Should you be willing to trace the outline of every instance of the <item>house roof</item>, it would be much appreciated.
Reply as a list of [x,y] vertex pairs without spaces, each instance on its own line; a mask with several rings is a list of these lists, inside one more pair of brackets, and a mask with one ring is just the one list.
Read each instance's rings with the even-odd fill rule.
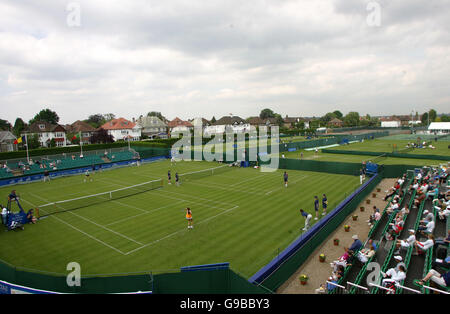
[[296,123],[301,121],[305,121],[305,119],[300,117],[289,117],[287,116],[282,120],[286,123]]
[[259,117],[252,117],[248,119],[248,122],[252,125],[260,125],[273,124],[277,124],[277,119],[275,118],[270,118],[262,119]]
[[121,117],[121,118],[111,120],[100,127],[106,130],[114,130],[133,129],[136,125],[136,123],[134,123],[126,119]]
[[0,142],[1,142],[9,140],[16,140],[17,138],[9,131],[0,131]]
[[330,123],[342,123],[343,121],[337,118],[332,118],[334,119],[330,120]]
[[156,116],[143,116],[138,119],[137,122],[138,125],[144,128],[153,127],[167,127],[167,124]]
[[237,116],[225,116],[221,118],[211,125],[227,125],[242,124],[240,123],[245,124],[246,122],[245,120]]
[[168,123],[168,127],[172,128],[181,126],[188,127],[193,127],[192,123],[191,123],[188,121],[184,121],[177,117],[176,118]]
[[96,129],[89,124],[83,121],[77,120],[77,121],[70,125],[66,126],[67,133],[68,132],[72,133],[85,132],[94,132]]
[[[36,121],[28,127],[27,131],[31,133],[35,133],[54,132],[58,132],[56,131],[62,132],[66,132],[66,130],[63,126],[58,124],[54,125],[49,123],[45,121]],[[41,129],[40,125],[41,126],[43,127]]]
[[189,122],[190,122],[194,125],[196,124],[194,123],[199,123],[201,120],[202,126],[208,126],[212,123],[211,122],[204,118],[193,118],[195,119],[190,119]]
[[396,116],[386,116],[388,117],[384,116],[386,117],[380,117],[380,119],[379,120],[383,122],[384,120],[384,122],[391,121],[402,121]]

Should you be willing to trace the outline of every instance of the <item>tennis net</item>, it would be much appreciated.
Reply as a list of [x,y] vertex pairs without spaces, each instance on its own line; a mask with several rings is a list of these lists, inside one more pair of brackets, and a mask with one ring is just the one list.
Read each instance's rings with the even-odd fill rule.
[[131,186],[109,191],[71,199],[54,202],[42,205],[38,207],[39,217],[42,217],[61,212],[64,212],[87,207],[105,202],[119,199],[157,189],[162,187],[162,180],[158,179]]
[[385,160],[386,158],[387,160],[387,156],[386,154],[382,154],[382,155],[377,156],[374,158],[366,160],[365,162],[370,162],[376,164],[380,163],[380,162]]
[[219,174],[230,171],[233,168],[228,165],[223,165],[225,166],[221,166],[213,168],[198,171],[181,174],[179,176],[181,182],[185,181],[194,180],[210,176]]

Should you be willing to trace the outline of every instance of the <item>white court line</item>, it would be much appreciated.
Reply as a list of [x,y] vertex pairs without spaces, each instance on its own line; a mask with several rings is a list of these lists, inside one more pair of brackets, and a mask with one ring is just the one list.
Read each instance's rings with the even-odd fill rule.
[[[133,253],[141,249],[152,245],[166,239],[171,237],[179,233],[188,231],[185,229],[181,229],[183,230],[179,230],[168,235],[159,239],[155,240],[140,247],[127,252],[124,254],[127,255]],[[199,225],[207,222],[217,217],[233,210],[239,207],[237,204],[235,207],[231,208],[220,213],[210,217],[196,224],[197,225]]]
[[[162,194],[162,192],[172,194],[191,197],[202,200],[211,202],[213,203],[235,206],[235,204],[219,201],[208,199],[203,198],[196,196],[173,192],[167,191],[167,189],[158,189],[157,191]],[[112,183],[112,184],[123,187],[125,187],[127,186],[122,184],[116,183]],[[217,208],[219,207],[209,206],[213,208]],[[193,201],[191,201],[195,203],[197,202]],[[183,200],[186,201],[188,200]]]
[[[280,187],[269,191],[264,194],[268,195],[271,194],[271,193],[280,189],[284,189],[286,187],[282,186],[284,187]],[[309,177],[309,175],[304,175],[306,176],[301,176],[300,178],[290,184],[294,184],[300,181],[305,178]],[[289,183],[288,184],[289,186]]]
[[180,201],[172,204],[156,208],[157,209],[148,210],[150,211],[145,211],[145,213],[143,213],[128,217],[124,218],[125,219],[118,220],[112,223],[106,224],[106,226],[109,226],[115,224],[131,219],[144,215],[149,214],[158,210],[172,206],[175,204],[180,203],[185,201]]
[[[123,255],[127,255],[125,253],[118,249],[102,241],[103,240],[98,239],[91,235],[77,228],[69,223],[66,222],[53,215],[51,215],[51,217],[67,225],[77,231],[100,243],[109,248]],[[36,207],[36,205],[35,205],[30,202],[25,200],[26,199],[21,198],[21,200],[28,203],[34,207]]]
[[[117,235],[128,240],[137,244],[141,245],[143,244],[139,242],[124,235],[120,233],[110,229],[106,227],[96,223],[93,221],[85,217],[76,214],[71,211],[67,211],[66,213],[68,213],[80,218],[97,226],[101,228]],[[29,193],[29,194],[44,201],[48,201],[47,202],[49,201],[36,195],[30,192]]]
[[260,175],[244,180],[243,180],[232,185],[231,186],[239,185],[239,184],[253,180],[258,179],[260,179],[266,176],[267,175],[261,174]]
[[191,184],[201,186],[212,188],[222,189],[223,190],[235,192],[240,193],[250,194],[262,196],[263,194],[250,191],[241,189],[231,189],[225,186],[217,184],[207,183],[209,184],[205,184],[189,181],[191,182],[187,182],[187,184]]

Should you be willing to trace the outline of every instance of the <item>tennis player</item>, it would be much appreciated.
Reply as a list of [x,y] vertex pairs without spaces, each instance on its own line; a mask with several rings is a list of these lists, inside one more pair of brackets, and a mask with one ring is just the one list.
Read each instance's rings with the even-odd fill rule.
[[92,177],[91,179],[89,170],[86,170],[85,175],[84,182],[88,182],[86,181],[90,180],[88,181],[92,182]]
[[286,171],[285,170],[283,177],[284,175],[284,182],[286,188],[288,185],[288,175]]
[[188,222],[188,229],[192,229],[193,227],[193,221],[192,212],[190,208],[188,206],[186,209],[186,218]]
[[315,220],[318,220],[319,212],[319,200],[317,196],[314,196],[314,207],[316,215]]
[[171,184],[171,172],[172,171],[168,170],[168,184]]
[[305,216],[305,227],[301,230],[306,231],[307,231],[309,227],[309,223],[312,217],[312,215],[306,212],[302,209],[300,209],[300,213],[304,218]]
[[323,212],[322,214],[323,216],[326,215],[327,207],[328,203],[327,198],[325,194],[323,194],[322,199],[322,204]]

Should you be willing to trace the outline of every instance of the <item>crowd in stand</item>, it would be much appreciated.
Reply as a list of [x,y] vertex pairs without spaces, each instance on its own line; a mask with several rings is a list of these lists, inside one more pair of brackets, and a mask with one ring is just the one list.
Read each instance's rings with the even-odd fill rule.
[[[393,259],[396,265],[381,273],[381,284],[385,287],[395,286],[404,281],[407,275],[407,269],[400,254],[402,250],[411,249],[412,255],[419,255],[424,254],[431,248],[437,248],[439,244],[448,250],[450,241],[450,229],[445,239],[436,238],[434,232],[437,220],[446,221],[450,213],[450,200],[447,179],[450,168],[443,166],[435,168],[426,167],[415,173],[412,184],[403,186],[407,179],[406,174],[396,180],[393,186],[387,190],[384,199],[386,201],[393,196],[391,203],[386,207],[385,212],[388,216],[390,222],[387,227],[387,231],[384,235],[386,241],[394,241]],[[323,293],[334,290],[345,273],[346,268],[350,266],[357,260],[364,264],[376,253],[377,246],[370,238],[364,245],[355,234],[353,238],[354,242],[339,258],[331,263],[332,271],[326,284],[321,285],[319,289],[316,289],[316,293]],[[422,278],[415,281],[416,285],[421,286],[428,282],[436,283],[440,289],[448,289],[450,282],[450,255],[447,250],[446,257],[442,258],[436,258],[433,262],[433,268]],[[412,210],[417,211],[424,200],[432,200],[434,204],[432,210],[424,210],[419,219],[417,230],[413,229],[407,229],[407,236],[403,239],[397,238],[403,229],[406,216]],[[371,228],[381,219],[382,215],[377,207],[373,205],[373,212],[367,221]],[[411,209],[406,205],[402,207],[401,202],[405,195],[404,191],[413,197]],[[431,212],[434,208],[436,215]]]

